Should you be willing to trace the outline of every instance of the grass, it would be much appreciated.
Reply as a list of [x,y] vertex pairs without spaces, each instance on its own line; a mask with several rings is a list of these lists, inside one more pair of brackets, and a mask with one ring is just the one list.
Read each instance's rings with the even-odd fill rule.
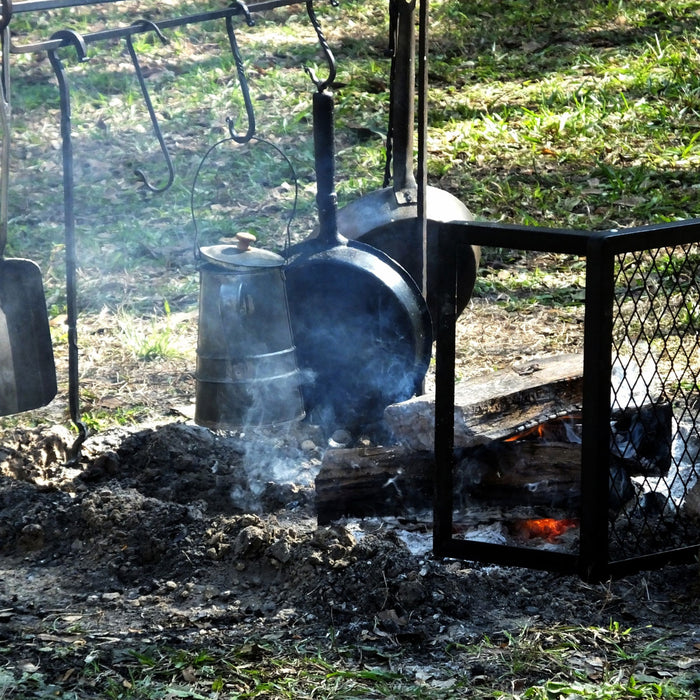
[[119,332],[122,337],[122,343],[138,360],[150,361],[162,358],[181,357],[185,350],[178,345],[177,325],[173,320],[171,315],[170,306],[166,300],[164,304],[164,316],[160,318],[153,318],[144,329],[143,324],[137,324],[134,317],[126,311],[122,311],[118,318]]
[[61,679],[51,681],[43,676],[40,667],[27,669],[19,680],[0,672],[0,688],[24,693],[20,697],[107,698],[116,699],[173,697],[214,699],[263,698],[405,698],[432,700],[460,696],[484,700],[558,699],[615,700],[666,698],[691,699],[700,687],[700,677],[690,657],[678,663],[669,659],[664,638],[649,638],[649,631],[626,629],[613,620],[607,628],[555,625],[545,628],[526,627],[514,633],[504,632],[482,639],[472,645],[450,644],[441,665],[439,649],[435,650],[435,664],[418,669],[405,660],[399,647],[387,656],[387,652],[376,648],[346,649],[337,646],[318,648],[302,643],[287,647],[275,641],[250,640],[226,649],[212,647],[180,648],[156,644],[142,648],[108,653],[83,651],[85,662]]

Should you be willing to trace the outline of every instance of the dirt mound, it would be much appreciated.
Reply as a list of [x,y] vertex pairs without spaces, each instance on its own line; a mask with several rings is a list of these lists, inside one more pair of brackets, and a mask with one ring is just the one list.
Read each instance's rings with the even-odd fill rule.
[[[208,635],[221,644],[263,633],[279,640],[323,639],[332,633],[335,640],[361,648],[362,643],[405,649],[426,663],[448,645],[473,643],[481,634],[525,625],[566,620],[572,624],[606,624],[613,617],[632,625],[675,626],[675,633],[695,634],[697,567],[679,567],[594,587],[574,578],[533,571],[434,559],[430,553],[429,513],[423,518],[350,521],[319,528],[313,509],[313,476],[320,462],[320,437],[298,427],[259,435],[222,435],[183,422],[110,432],[88,438],[80,460],[70,463],[72,435],[59,429],[24,430],[5,436],[0,474],[0,637],[18,659],[32,650],[56,614],[76,615],[119,645],[137,646],[156,637],[194,645]],[[27,629],[37,632],[28,643]]]

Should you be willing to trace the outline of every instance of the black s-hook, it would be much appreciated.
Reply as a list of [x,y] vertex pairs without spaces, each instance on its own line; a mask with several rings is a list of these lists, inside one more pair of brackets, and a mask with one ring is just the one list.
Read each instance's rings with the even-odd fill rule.
[[313,0],[306,0],[306,7],[307,13],[316,33],[326,60],[328,64],[329,74],[326,80],[322,81],[318,78],[313,69],[307,66],[304,69],[316,86],[319,92],[322,92],[332,85],[336,75],[336,64],[335,59],[321,28],[313,7]]
[[[169,173],[167,182],[158,188],[150,183],[142,169],[136,169],[134,173],[150,192],[161,193],[167,190],[172,184],[174,180],[174,169],[171,158],[163,137],[150,97],[136,52],[133,46],[133,33],[129,33],[126,38],[126,43],[149,115],[154,133],[157,139]],[[132,27],[142,27],[151,29],[164,45],[169,42],[156,24],[150,20],[142,19],[134,23]]]
[[[235,142],[239,144],[247,143],[254,136],[256,128],[254,109],[250,95],[249,89],[242,58],[234,32],[232,15],[226,15],[226,28],[232,53],[234,58],[239,83],[245,106],[248,124],[246,133],[243,135],[236,134],[234,130],[234,119],[231,117],[226,117],[230,138]],[[247,26],[254,26],[254,21],[248,8],[242,0],[237,0],[236,4],[239,6],[246,20]]]

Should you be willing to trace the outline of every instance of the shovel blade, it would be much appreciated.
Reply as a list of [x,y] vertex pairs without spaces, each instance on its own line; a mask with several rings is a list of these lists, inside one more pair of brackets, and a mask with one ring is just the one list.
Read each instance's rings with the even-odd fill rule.
[[55,396],[57,391],[56,373],[45,298],[40,269],[33,261],[20,259],[6,259],[0,261],[0,417],[46,406]]

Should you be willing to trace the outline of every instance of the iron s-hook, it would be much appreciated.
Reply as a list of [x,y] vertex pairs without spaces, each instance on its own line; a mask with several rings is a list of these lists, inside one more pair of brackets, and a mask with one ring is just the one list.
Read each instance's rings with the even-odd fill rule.
[[316,33],[329,68],[329,74],[325,81],[321,81],[317,76],[312,68],[305,66],[305,70],[317,88],[319,92],[322,92],[332,85],[336,75],[336,64],[335,59],[321,28],[313,7],[313,0],[306,0],[306,7],[307,13]]
[[[67,455],[67,463],[72,464],[80,459],[81,447],[87,436],[87,426],[80,420],[79,399],[79,376],[78,363],[79,357],[77,333],[77,255],[75,229],[73,161],[70,92],[63,65],[56,48],[48,51],[48,56],[58,82],[60,102],[62,150],[64,214],[66,273],[66,319],[68,342],[69,407],[71,420],[78,430],[78,435]],[[79,61],[84,62],[88,59],[86,44],[82,36],[73,30],[60,30],[51,36],[51,40],[62,40],[61,46],[72,45],[76,50]]]
[[[245,135],[237,135],[234,130],[234,121],[232,117],[226,117],[230,137],[233,141],[239,144],[247,143],[254,136],[256,128],[254,109],[250,95],[249,89],[242,58],[235,35],[232,16],[227,14],[226,19],[226,29],[235,64],[240,87],[244,101],[248,123]],[[237,0],[236,4],[240,7],[241,11],[244,15],[248,26],[254,26],[254,21],[248,8],[242,0]]]
[[[154,133],[157,139],[168,170],[168,179],[164,185],[157,187],[150,183],[142,169],[136,169],[134,173],[150,192],[161,193],[167,190],[173,183],[175,174],[171,158],[160,128],[145,81],[138,57],[133,45],[133,33],[129,33],[126,38],[126,44],[149,115]],[[164,45],[169,42],[157,25],[149,20],[141,19],[131,25],[136,28],[147,28],[152,30]]]

